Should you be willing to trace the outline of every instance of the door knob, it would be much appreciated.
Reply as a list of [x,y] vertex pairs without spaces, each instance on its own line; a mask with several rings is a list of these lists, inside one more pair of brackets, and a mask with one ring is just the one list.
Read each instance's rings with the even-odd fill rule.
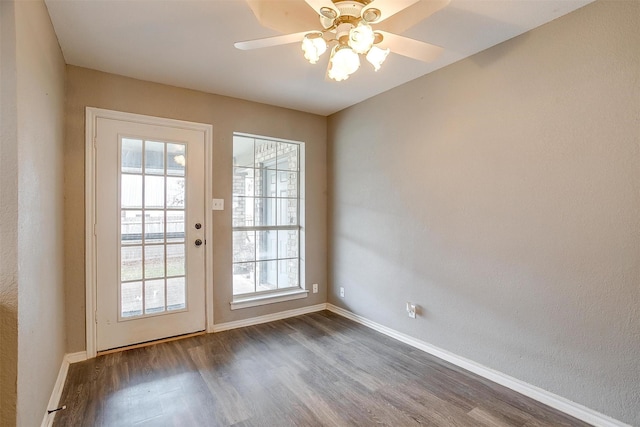
[[196,239],[195,241],[195,245],[197,246],[201,246],[203,242],[202,241],[201,239]]
[[196,223],[195,226],[196,229],[200,229],[201,227],[201,223]]

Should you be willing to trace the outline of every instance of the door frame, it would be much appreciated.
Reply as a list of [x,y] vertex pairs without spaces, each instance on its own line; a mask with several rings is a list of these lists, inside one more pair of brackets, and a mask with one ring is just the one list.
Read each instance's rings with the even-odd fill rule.
[[[95,358],[97,353],[97,325],[96,312],[97,308],[96,243],[95,227],[96,203],[96,175],[95,142],[97,135],[97,122],[99,118],[178,128],[204,132],[205,168],[205,247],[205,323],[207,332],[213,332],[213,263],[211,252],[207,247],[212,248],[213,234],[212,230],[213,218],[211,206],[212,194],[212,158],[213,128],[212,124],[207,124],[129,113],[86,106],[85,113],[85,288],[86,348],[87,358]],[[211,244],[206,244],[207,239]]]

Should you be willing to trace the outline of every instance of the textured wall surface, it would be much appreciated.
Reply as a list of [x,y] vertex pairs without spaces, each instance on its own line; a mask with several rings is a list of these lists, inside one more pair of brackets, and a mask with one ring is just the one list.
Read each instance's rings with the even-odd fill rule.
[[[631,424],[640,425],[640,79],[640,1],[599,1],[521,36],[329,117],[329,161],[330,303]],[[422,309],[417,320],[407,318],[405,301],[417,303]],[[339,287],[345,287],[345,298],[339,298]]]
[[[84,228],[77,224],[84,224],[85,107],[89,106],[128,112],[211,124],[213,128],[213,193],[211,197],[226,199],[225,210],[213,212],[213,244],[208,255],[213,257],[214,315],[215,323],[228,322],[326,302],[326,118],[320,116],[184,89],[131,79],[72,66],[67,66],[67,100],[65,160],[65,187],[66,191],[65,218],[65,271],[67,299],[68,352],[85,350],[85,311]],[[306,284],[320,283],[320,292],[304,299],[232,311],[229,304],[232,299],[231,206],[232,180],[232,132],[241,132],[305,142],[306,152]]]
[[0,394],[2,401],[0,425],[36,426],[40,424],[46,412],[48,402],[65,350],[65,330],[63,274],[63,200],[64,82],[65,66],[44,2],[2,2],[2,7],[2,150],[0,159],[2,183],[1,190],[1,270],[0,329],[2,341],[0,356],[2,362]]
[[41,423],[64,355],[66,342],[65,332],[63,269],[63,250],[64,246],[63,223],[64,192],[63,183],[64,102],[65,64],[46,7],[42,1],[19,1],[15,3],[16,31],[18,150],[18,380],[17,421],[19,426],[35,426]]

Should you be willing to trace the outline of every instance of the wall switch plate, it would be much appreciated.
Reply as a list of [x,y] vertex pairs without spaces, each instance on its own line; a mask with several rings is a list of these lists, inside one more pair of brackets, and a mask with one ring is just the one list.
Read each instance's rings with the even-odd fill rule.
[[224,199],[212,199],[212,210],[224,210]]
[[344,287],[340,287],[340,297],[344,298],[345,296],[345,292]]
[[316,283],[315,282],[312,286],[312,292],[314,293],[318,293],[318,284]]
[[406,305],[406,311],[408,312],[408,316],[411,318],[416,318],[416,305],[410,302],[407,302]]

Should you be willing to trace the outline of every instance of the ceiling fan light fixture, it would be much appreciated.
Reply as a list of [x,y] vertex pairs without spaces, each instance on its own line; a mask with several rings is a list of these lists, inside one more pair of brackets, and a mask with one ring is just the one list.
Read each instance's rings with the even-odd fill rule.
[[370,25],[360,22],[356,27],[352,28],[349,32],[349,37],[348,42],[349,46],[353,49],[353,51],[360,54],[364,54],[368,52],[374,44],[375,36],[374,32]]
[[312,33],[304,36],[302,43],[302,49],[304,52],[304,56],[311,64],[315,64],[319,59],[321,55],[325,52],[327,48],[327,44],[323,37],[321,33]]
[[360,67],[360,60],[358,54],[352,50],[349,46],[337,45],[332,52],[328,74],[331,79],[338,81],[345,80]]
[[369,51],[366,56],[367,61],[373,65],[375,71],[378,71],[380,69],[381,65],[386,59],[386,58],[390,52],[390,49],[382,49],[374,45]]

